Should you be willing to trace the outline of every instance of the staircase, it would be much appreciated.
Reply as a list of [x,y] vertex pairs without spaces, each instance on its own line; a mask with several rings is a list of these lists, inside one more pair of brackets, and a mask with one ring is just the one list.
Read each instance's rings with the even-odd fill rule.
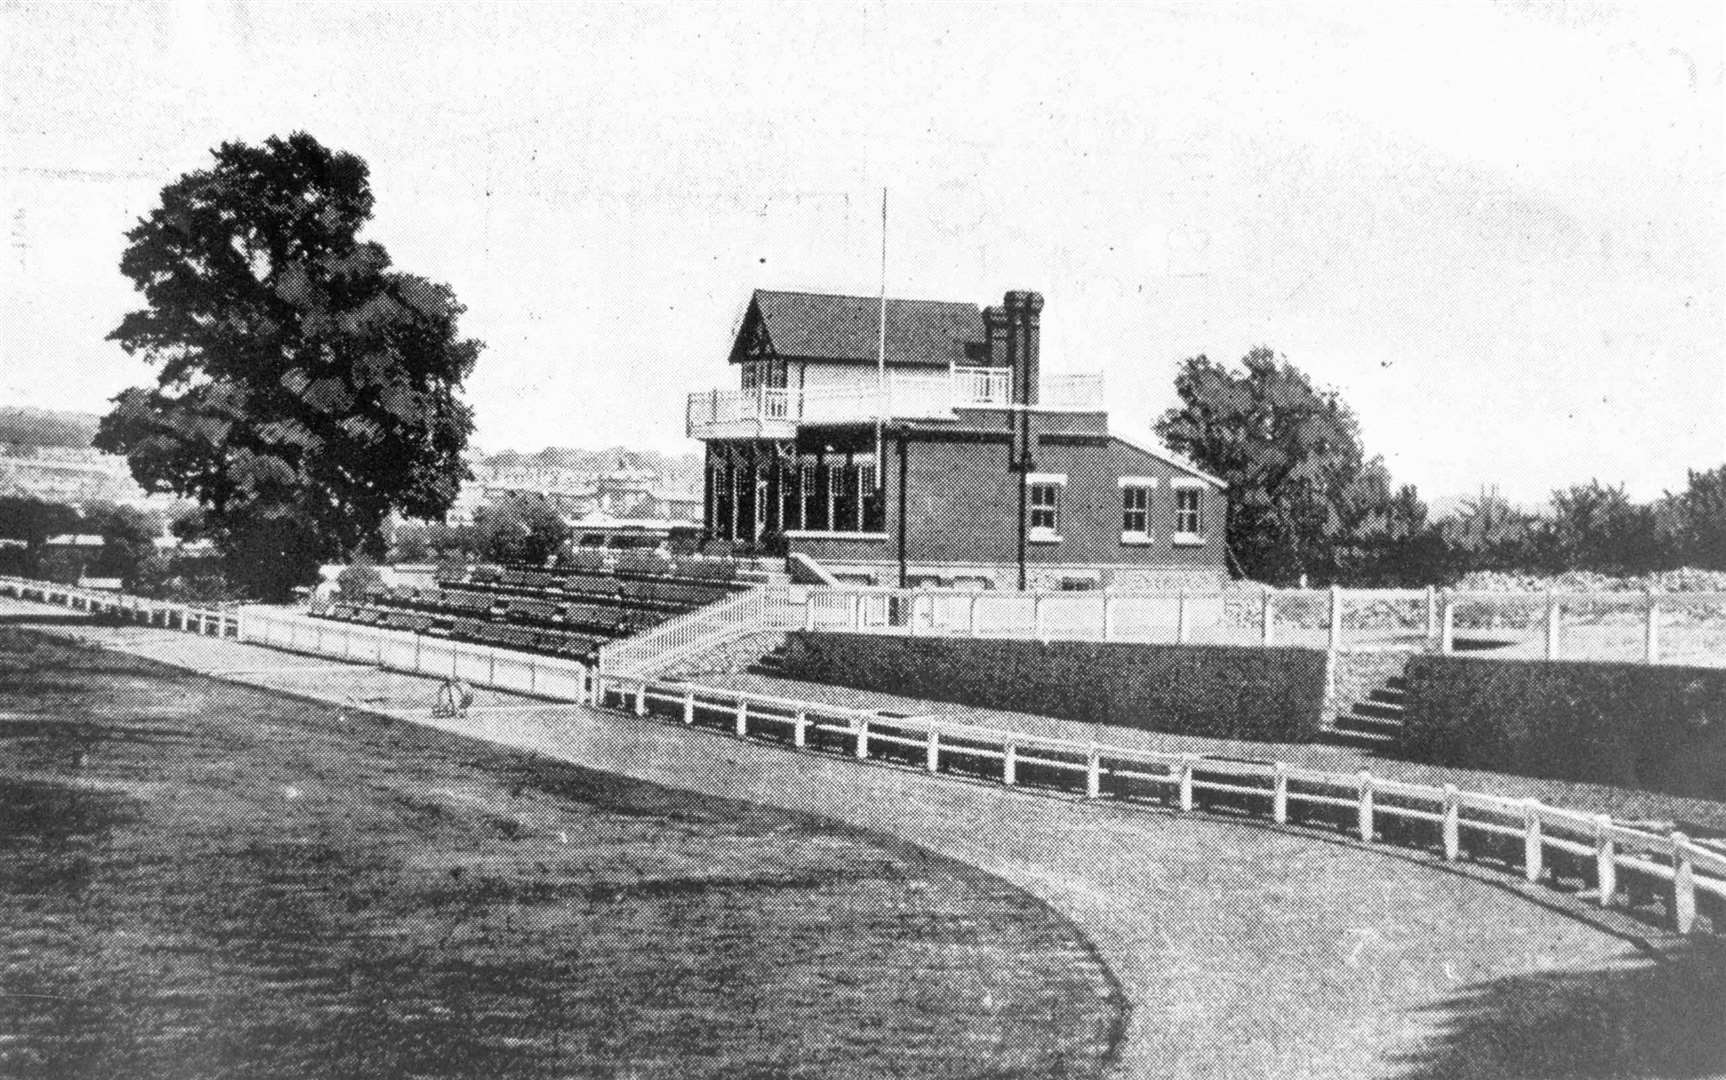
[[782,643],[770,651],[763,655],[746,669],[749,674],[777,677],[785,677],[784,670],[784,662],[786,655],[786,645]]
[[1326,741],[1366,749],[1383,749],[1396,745],[1403,732],[1407,681],[1400,675],[1390,677],[1369,692],[1365,699],[1357,700],[1345,711],[1340,711],[1327,733]]

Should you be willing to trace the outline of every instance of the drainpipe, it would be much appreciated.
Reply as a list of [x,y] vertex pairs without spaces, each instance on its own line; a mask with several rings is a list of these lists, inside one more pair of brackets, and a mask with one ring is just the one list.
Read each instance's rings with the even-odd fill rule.
[[[899,454],[898,503],[898,585],[902,589],[907,587],[907,479],[908,471],[907,432],[903,428],[899,431],[897,440]],[[884,475],[885,469],[881,468],[880,473]]]

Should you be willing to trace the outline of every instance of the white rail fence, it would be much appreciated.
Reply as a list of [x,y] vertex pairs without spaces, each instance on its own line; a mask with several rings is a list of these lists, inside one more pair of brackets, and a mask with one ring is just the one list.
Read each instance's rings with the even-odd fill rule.
[[1708,915],[1713,932],[1726,932],[1726,851],[1668,828],[1657,831],[1539,802],[1377,777],[1366,769],[1354,774],[1326,772],[1274,761],[1243,761],[1052,738],[950,722],[933,716],[905,716],[671,681],[598,675],[591,690],[592,703],[729,731],[738,737],[1027,788],[1082,792],[1088,798],[1159,802],[1186,812],[1201,810],[1266,818],[1278,824],[1342,829],[1362,841],[1432,850],[1450,861],[1467,858],[1519,870],[1528,882],[1572,880],[1591,887],[1598,905],[1641,904],[1663,897],[1673,926],[1686,934],[1695,928],[1699,909]]
[[[1674,928],[1689,934],[1704,912],[1714,933],[1726,932],[1726,850],[1672,829],[1545,805],[1541,802],[1381,778],[1364,769],[1354,774],[1327,772],[1279,762],[1227,759],[1063,739],[951,722],[934,716],[907,716],[590,669],[576,662],[255,608],[232,614],[14,578],[0,578],[0,594],[128,616],[172,628],[429,676],[460,678],[477,685],[670,718],[686,725],[720,726],[737,737],[1031,789],[1082,792],[1086,798],[1158,802],[1185,812],[1203,811],[1266,818],[1279,825],[1342,829],[1363,841],[1439,851],[1446,860],[1470,859],[1518,869],[1528,882],[1573,880],[1590,887],[1599,906],[1663,900]],[[776,618],[797,612],[785,604]]]
[[1124,592],[1003,592],[930,589],[904,590],[862,587],[813,587],[808,591],[803,628],[914,635],[1244,645],[1295,645],[1336,650],[1398,650],[1477,653],[1481,656],[1726,665],[1726,593],[1492,593],[1443,590],[1287,590],[1247,586],[1208,591]]
[[154,600],[103,590],[96,590],[32,579],[0,576],[0,595],[58,605],[95,614],[107,614],[130,621],[209,636],[224,637],[239,637],[239,620],[235,611]]
[[604,645],[599,650],[598,669],[607,674],[647,676],[671,664],[751,633],[801,626],[800,610],[792,601],[790,587],[782,585],[757,586],[746,592],[670,620],[640,634]]
[[581,662],[396,630],[368,627],[305,616],[298,613],[252,608],[243,610],[241,640],[287,651],[349,661],[393,671],[462,680],[470,684],[565,701],[587,701],[592,683],[590,669]]

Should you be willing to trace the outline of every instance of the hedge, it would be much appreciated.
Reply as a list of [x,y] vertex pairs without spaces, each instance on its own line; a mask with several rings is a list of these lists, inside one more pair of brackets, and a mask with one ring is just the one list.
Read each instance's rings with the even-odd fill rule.
[[1411,757],[1439,764],[1510,772],[1527,776],[1599,783],[1716,800],[1726,799],[1726,670],[1638,664],[1527,661],[1424,655],[1413,658],[1406,670],[1405,727],[1401,749]]
[[800,631],[790,634],[782,670],[790,677],[872,691],[987,708],[1027,712],[1076,721],[1209,737],[1304,742],[1318,731],[1324,688],[1324,652],[1314,649],[940,638]]

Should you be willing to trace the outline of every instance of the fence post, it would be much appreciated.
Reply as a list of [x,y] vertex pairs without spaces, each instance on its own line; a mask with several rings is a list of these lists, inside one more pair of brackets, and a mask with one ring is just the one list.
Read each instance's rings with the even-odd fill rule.
[[1442,819],[1442,841],[1445,861],[1457,861],[1460,856],[1460,803],[1458,789],[1452,784],[1445,784],[1444,789]]
[[1188,592],[1184,586],[1179,589],[1177,600],[1177,643],[1186,644],[1190,637]]
[[746,697],[738,696],[735,721],[735,734],[741,738],[747,736],[748,710],[748,705]]
[[977,619],[978,597],[974,594],[968,599],[967,618],[967,635],[973,638],[977,637]]
[[685,688],[683,704],[683,724],[688,725],[693,725],[695,720],[695,696],[693,688]]
[[808,714],[806,710],[800,709],[795,713],[794,726],[794,748],[805,748],[807,744]]
[[1328,648],[1332,652],[1336,651],[1341,647],[1342,639],[1342,594],[1339,586],[1333,584],[1330,589]]
[[935,773],[939,772],[940,738],[938,729],[931,725],[927,730],[926,767],[928,772]]
[[808,631],[814,630],[815,596],[813,589],[805,592],[803,630]]
[[1611,907],[1615,902],[1617,891],[1615,845],[1611,832],[1612,820],[1608,814],[1596,814],[1595,819],[1595,848],[1598,903],[1601,908]]
[[1375,836],[1374,807],[1374,779],[1369,770],[1363,768],[1359,772],[1358,805],[1358,827],[1360,840],[1364,843],[1372,843]]
[[1544,847],[1542,837],[1542,820],[1539,815],[1540,803],[1536,798],[1525,799],[1523,810],[1525,823],[1524,838],[1524,866],[1525,880],[1531,883],[1537,883],[1542,876]]
[[1659,634],[1660,626],[1660,608],[1658,594],[1651,589],[1648,596],[1645,636],[1645,662],[1652,664],[1658,662],[1660,650]]
[[1186,752],[1182,757],[1179,773],[1179,808],[1183,811],[1191,811],[1194,805],[1193,792],[1193,775],[1196,755]]
[[863,627],[863,597],[861,593],[854,593],[851,598],[851,628],[860,631]]
[[1545,636],[1545,659],[1550,660],[1559,659],[1562,610],[1562,605],[1556,593],[1549,589],[1547,595],[1547,602]]
[[1265,586],[1262,593],[1261,628],[1262,645],[1268,647],[1274,645],[1275,607],[1275,593],[1271,587]]
[[1007,786],[1012,786],[1016,784],[1017,762],[1017,745],[1009,740],[1003,744],[1003,783]]
[[1279,825],[1288,823],[1288,785],[1287,766],[1281,761],[1275,763],[1273,786],[1273,819]]
[[1087,781],[1086,792],[1087,798],[1096,799],[1101,796],[1101,760],[1100,751],[1097,744],[1093,742],[1090,747],[1087,758]]
[[1112,594],[1105,592],[1102,599],[1102,628],[1101,639],[1106,642],[1111,639],[1113,632],[1113,616],[1114,598]]
[[1674,926],[1678,933],[1687,934],[1692,931],[1696,918],[1696,902],[1695,898],[1692,861],[1689,853],[1687,837],[1681,832],[1674,831],[1671,836],[1674,878],[1672,911]]
[[1447,588],[1441,601],[1441,628],[1439,642],[1439,647],[1441,654],[1448,655],[1454,651],[1455,598]]
[[1033,596],[1033,636],[1035,640],[1045,641],[1044,626],[1043,597],[1040,593]]
[[860,760],[868,759],[869,741],[869,731],[868,720],[863,717],[855,717],[856,737],[855,756]]

